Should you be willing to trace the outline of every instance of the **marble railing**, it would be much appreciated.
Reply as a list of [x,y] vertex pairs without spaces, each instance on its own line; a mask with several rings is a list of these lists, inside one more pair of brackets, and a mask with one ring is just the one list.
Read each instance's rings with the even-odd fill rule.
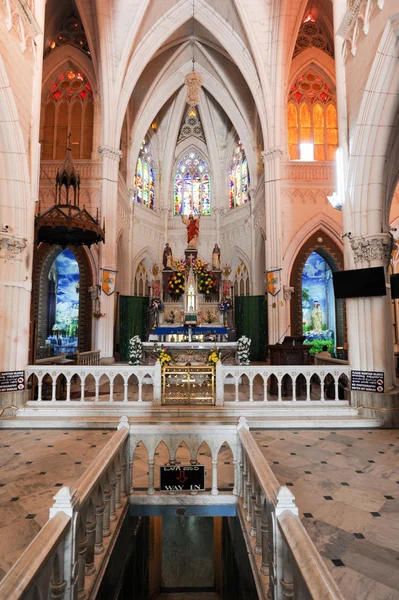
[[121,417],[118,429],[77,483],[76,488],[64,487],[53,497],[55,501],[50,510],[50,518],[15,564],[0,583],[0,597],[9,600],[34,600],[41,598],[72,600],[79,598],[95,597],[102,573],[102,563],[118,532],[118,524],[126,514],[129,479],[128,472],[129,461],[128,422],[126,417]]
[[[297,366],[276,366],[260,365],[256,366],[228,365],[217,363],[216,368],[216,404],[220,406],[232,402],[260,402],[264,403],[289,401],[298,403],[323,402],[337,402],[342,399],[350,379],[350,366],[346,364]],[[146,392],[145,400],[156,405],[161,403],[161,364],[157,362],[153,365],[141,366],[119,365],[29,365],[26,370],[26,378],[31,380],[32,385],[37,391],[35,396],[38,402],[48,401],[55,402],[59,400],[83,402],[129,402],[133,400],[141,403],[144,399],[144,384]]]
[[273,366],[261,365],[257,366],[223,365],[218,364],[216,375],[216,394],[217,402],[223,400],[226,404],[226,394],[230,386],[234,386],[234,401],[261,401],[265,402],[272,401],[280,402],[289,400],[293,402],[303,401],[308,402],[320,401],[324,402],[328,400],[338,402],[350,380],[350,365],[295,366],[285,365]]
[[250,432],[245,419],[240,417],[238,428],[238,436],[240,443],[240,474],[238,486],[238,513],[243,531],[250,549],[249,556],[260,598],[272,598],[276,600],[284,600],[288,598],[322,600],[344,600],[327,567],[307,533],[299,518],[294,496],[288,488],[280,485]]
[[31,365],[27,367],[26,372],[27,381],[32,376],[32,386],[37,387],[37,402],[48,400],[54,402],[58,400],[64,400],[69,403],[71,400],[100,402],[100,389],[104,401],[114,402],[116,393],[114,389],[115,381],[117,377],[122,390],[118,394],[117,401],[128,402],[128,396],[129,384],[135,384],[137,388],[137,402],[143,402],[143,384],[146,383],[153,391],[152,399],[155,403],[160,401],[161,387],[161,368],[159,362],[154,365],[147,366],[109,365],[80,366],[74,365]]

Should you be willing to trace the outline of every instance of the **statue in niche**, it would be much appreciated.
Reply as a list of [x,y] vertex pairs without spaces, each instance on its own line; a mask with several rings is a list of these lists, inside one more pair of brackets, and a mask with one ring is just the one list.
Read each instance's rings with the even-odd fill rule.
[[322,310],[320,305],[318,301],[314,299],[314,305],[311,311],[311,328],[313,331],[320,332],[322,331]]
[[198,215],[195,219],[193,213],[190,213],[189,218],[182,216],[181,215],[182,221],[186,226],[187,232],[187,248],[197,249],[199,233],[200,217],[202,215]]
[[166,270],[172,270],[172,263],[173,259],[172,250],[168,243],[166,243],[163,253],[163,269]]
[[217,243],[216,243],[214,248],[212,252],[212,268],[219,271],[221,267],[221,262],[220,258],[221,254],[220,252],[220,248]]

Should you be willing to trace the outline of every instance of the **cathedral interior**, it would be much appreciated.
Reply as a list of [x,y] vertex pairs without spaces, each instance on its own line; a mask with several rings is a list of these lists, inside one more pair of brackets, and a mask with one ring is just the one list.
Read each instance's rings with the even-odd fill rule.
[[399,11],[394,0],[2,0],[0,18],[0,599],[198,600],[307,599],[399,600],[399,235]]

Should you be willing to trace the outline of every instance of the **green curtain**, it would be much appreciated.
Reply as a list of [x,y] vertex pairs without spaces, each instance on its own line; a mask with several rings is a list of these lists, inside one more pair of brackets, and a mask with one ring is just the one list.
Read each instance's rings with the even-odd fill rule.
[[143,342],[146,338],[146,331],[148,324],[148,317],[149,297],[120,296],[119,304],[120,316],[120,357],[122,361],[129,361],[129,339],[138,334]]
[[237,334],[237,339],[244,335],[251,339],[250,360],[255,361],[265,360],[266,354],[267,309],[264,295],[260,296],[243,296],[235,297],[235,319]]

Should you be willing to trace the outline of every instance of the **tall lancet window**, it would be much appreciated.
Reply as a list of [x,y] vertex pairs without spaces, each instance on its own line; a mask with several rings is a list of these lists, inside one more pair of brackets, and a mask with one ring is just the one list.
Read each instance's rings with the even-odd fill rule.
[[198,154],[191,152],[184,156],[178,165],[174,181],[174,215],[188,215],[192,213],[195,215],[210,215],[210,189],[211,183],[208,165],[204,159]]
[[249,187],[249,176],[248,165],[244,150],[241,141],[238,141],[237,145],[235,146],[232,163],[231,162],[229,177],[229,199],[230,209],[243,205],[250,200]]
[[137,162],[135,180],[135,199],[138,203],[142,204],[148,208],[155,210],[155,176],[152,156],[148,145],[145,140],[143,140]]
[[289,156],[291,160],[302,160],[306,161],[319,160],[334,160],[338,142],[337,117],[335,102],[335,97],[329,86],[317,72],[310,69],[298,78],[292,87],[289,95],[287,111]]

